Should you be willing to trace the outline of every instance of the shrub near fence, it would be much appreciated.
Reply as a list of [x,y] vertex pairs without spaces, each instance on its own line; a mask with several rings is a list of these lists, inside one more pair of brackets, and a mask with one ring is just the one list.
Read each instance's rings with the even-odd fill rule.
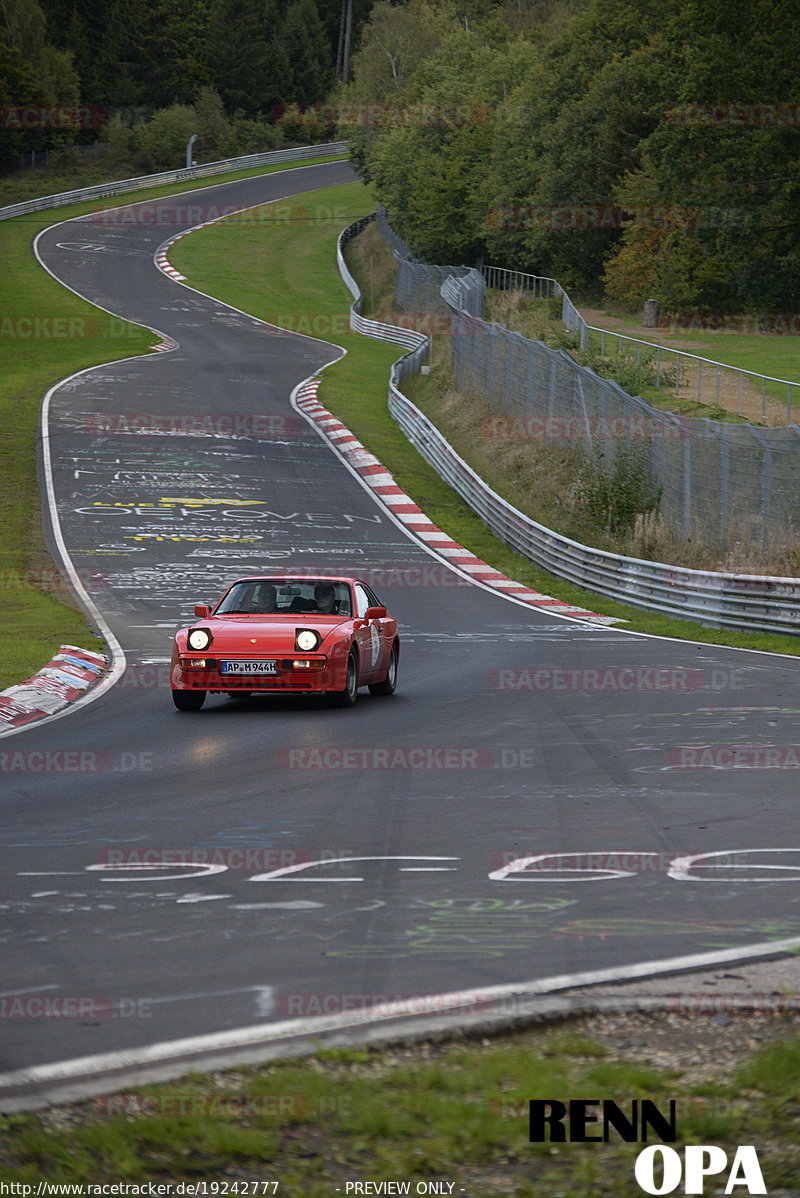
[[[678,417],[658,410],[577,362],[565,351],[556,351],[482,319],[486,282],[480,272],[462,267],[432,267],[416,262],[393,231],[390,243],[402,266],[403,282],[397,301],[402,308],[411,303],[418,312],[432,288],[435,271],[442,273],[441,298],[453,315],[450,338],[453,368],[458,386],[481,392],[497,413],[514,421],[521,435],[540,436],[551,442],[568,442],[590,454],[601,451],[612,468],[619,450],[637,445],[649,457],[654,483],[661,490],[660,512],[669,526],[685,539],[700,538],[721,548],[742,540],[778,544],[800,526],[800,427],[762,428],[746,424],[726,424],[703,418]],[[539,294],[561,296],[567,322],[575,309],[555,280],[538,279]],[[384,212],[377,222],[382,234],[389,226]],[[513,286],[514,272],[504,272]]]

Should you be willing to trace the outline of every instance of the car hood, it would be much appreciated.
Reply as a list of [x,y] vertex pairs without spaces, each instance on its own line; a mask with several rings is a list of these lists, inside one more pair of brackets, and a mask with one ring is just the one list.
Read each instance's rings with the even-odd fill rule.
[[322,638],[323,645],[337,628],[348,622],[339,615],[322,616],[297,613],[291,616],[280,617],[236,615],[209,618],[197,621],[195,626],[207,627],[211,631],[213,639],[210,652],[218,653],[228,651],[263,653],[295,653],[295,636],[297,628],[307,628],[316,630]]

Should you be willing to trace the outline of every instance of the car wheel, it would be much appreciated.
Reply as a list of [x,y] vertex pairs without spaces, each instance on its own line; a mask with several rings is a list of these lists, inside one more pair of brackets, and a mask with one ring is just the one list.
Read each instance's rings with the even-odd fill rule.
[[397,681],[398,653],[397,642],[392,645],[386,676],[381,682],[369,685],[368,689],[373,696],[390,695],[395,692]]
[[204,703],[207,691],[203,690],[191,690],[183,691],[172,689],[172,696],[175,707],[180,711],[196,711],[201,709]]
[[342,691],[332,693],[331,698],[334,705],[340,707],[351,707],[355,704],[358,692],[358,659],[355,651],[351,650],[348,657],[345,684]]

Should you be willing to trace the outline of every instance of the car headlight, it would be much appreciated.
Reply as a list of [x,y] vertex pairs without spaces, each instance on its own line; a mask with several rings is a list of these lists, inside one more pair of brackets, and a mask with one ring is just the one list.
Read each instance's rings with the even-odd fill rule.
[[202,651],[210,646],[212,639],[210,631],[204,628],[196,628],[189,631],[187,640],[189,647],[193,650]]
[[306,629],[297,629],[295,639],[295,648],[300,651],[307,652],[315,651],[321,643],[322,638],[316,630]]

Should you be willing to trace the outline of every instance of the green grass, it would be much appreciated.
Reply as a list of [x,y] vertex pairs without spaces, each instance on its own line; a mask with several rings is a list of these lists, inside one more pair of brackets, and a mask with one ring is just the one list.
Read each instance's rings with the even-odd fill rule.
[[[325,371],[319,398],[380,459],[401,486],[440,528],[489,564],[526,585],[570,603],[625,620],[629,628],[653,634],[790,654],[800,654],[800,640],[794,637],[709,629],[685,620],[647,612],[594,595],[541,571],[496,538],[450,487],[443,482],[412,447],[389,414],[386,406],[389,366],[397,350],[344,330],[340,319],[334,341],[348,348],[347,356]],[[273,319],[282,312],[321,329],[335,314],[349,311],[350,298],[336,267],[335,244],[344,222],[319,220],[312,226],[287,227],[265,218],[250,225],[222,221],[180,240],[171,251],[171,261],[194,286],[260,318]],[[309,208],[326,205],[349,213],[353,220],[373,210],[374,202],[368,189],[359,183],[308,194],[302,201]],[[427,380],[415,379],[407,388],[413,397],[427,385]],[[363,291],[367,281],[363,273],[359,281]]]
[[[673,331],[668,328],[654,329],[651,340],[669,347],[676,341],[691,347],[687,352],[732,366],[767,376],[798,383],[798,390],[792,389],[793,404],[800,404],[800,338],[794,335],[740,333],[735,330],[736,317],[730,317],[735,325],[728,331],[707,332],[691,328],[677,328]],[[785,401],[787,390],[778,384],[767,384],[767,396]],[[620,319],[632,329],[640,325],[640,315],[619,315]],[[744,327],[748,327],[744,322],[756,319],[745,315],[739,318]],[[672,364],[674,358],[671,352],[662,359]],[[591,333],[599,344],[600,334]],[[614,330],[609,330],[612,345]],[[607,336],[606,347],[610,344]]]
[[[43,1180],[64,1183],[228,1182],[260,1181],[280,1183],[277,1192],[291,1198],[326,1198],[348,1182],[387,1179],[402,1181],[447,1180],[471,1194],[547,1198],[634,1193],[633,1165],[642,1144],[625,1144],[612,1133],[607,1144],[528,1143],[528,1101],[535,1098],[612,1097],[628,1112],[632,1098],[649,1098],[666,1114],[669,1098],[677,1101],[677,1148],[689,1143],[718,1143],[731,1157],[738,1143],[755,1143],[768,1189],[789,1182],[797,1162],[796,1126],[791,1118],[800,1079],[800,1044],[779,1019],[756,1033],[769,1042],[737,1067],[697,1082],[695,1066],[713,1056],[716,1030],[708,1028],[707,1049],[682,1067],[665,1069],[654,1065],[640,1048],[637,1060],[621,1060],[601,1017],[589,1016],[570,1024],[540,1025],[488,1039],[384,1049],[347,1049],[318,1052],[309,1059],[188,1077],[159,1086],[138,1087],[88,1102],[0,1120],[0,1180],[29,1184]],[[662,1034],[668,1017],[655,1015],[623,1018],[615,1032],[645,1043],[651,1033]]]
[[[22,680],[43,665],[60,643],[74,643],[101,650],[103,643],[89,631],[45,548],[41,525],[41,501],[35,466],[35,451],[41,398],[50,386],[77,370],[146,352],[158,340],[150,331],[109,316],[61,286],[39,266],[32,252],[33,237],[41,230],[58,221],[102,208],[189,191],[191,184],[182,183],[23,216],[0,223],[0,259],[3,263],[2,306],[0,313],[0,481],[0,588],[3,594],[6,634],[0,647],[0,689]],[[199,182],[201,187],[296,166],[290,163]],[[322,158],[302,162],[305,166],[330,160]]]
[[[659,357],[657,348],[639,347],[622,339],[610,327],[604,337],[594,328],[589,329],[587,350],[580,352],[578,336],[566,330],[561,319],[561,302],[554,299],[521,299],[518,295],[489,291],[487,295],[488,317],[534,340],[542,340],[552,349],[565,349],[582,364],[590,366],[601,376],[616,380],[630,394],[639,396],[658,409],[682,415],[738,423],[747,422],[734,410],[729,410],[716,402],[716,372],[711,364],[701,369],[702,399],[697,398],[697,367],[686,357],[681,362],[679,395],[675,394],[676,364],[674,341],[692,341],[692,352],[697,355],[771,376],[798,380],[797,392],[793,391],[793,401],[800,405],[800,339],[780,336],[751,336],[734,334],[713,334],[710,339],[694,343],[694,334],[677,332],[674,337],[664,329],[652,330],[651,342],[663,344],[664,351]],[[725,373],[722,380],[723,392],[738,393],[738,376]],[[770,399],[786,400],[786,389],[769,383],[765,392]],[[760,382],[745,379],[745,387],[756,388],[760,397]]]

